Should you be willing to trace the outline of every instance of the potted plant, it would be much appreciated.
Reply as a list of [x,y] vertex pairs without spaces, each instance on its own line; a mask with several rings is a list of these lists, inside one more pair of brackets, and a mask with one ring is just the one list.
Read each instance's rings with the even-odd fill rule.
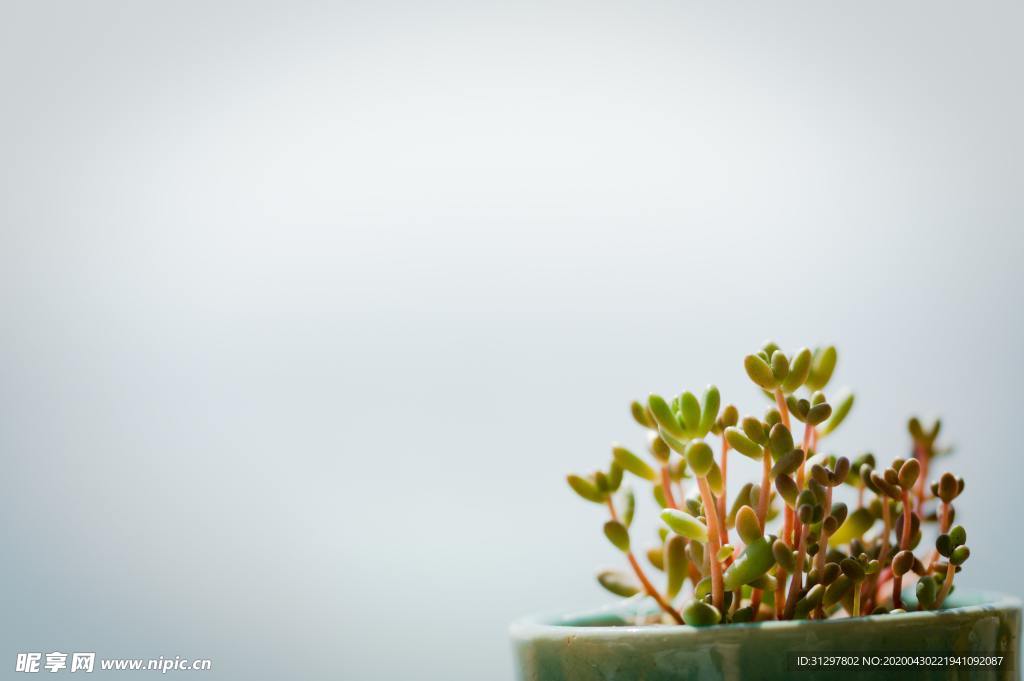
[[[516,622],[511,630],[521,680],[700,679],[808,678],[841,672],[839,678],[1017,678],[1021,603],[1014,598],[988,593],[961,593],[954,582],[970,557],[965,527],[956,519],[956,506],[965,490],[964,479],[937,469],[935,461],[949,452],[938,444],[940,421],[928,426],[910,418],[911,454],[886,465],[873,455],[835,456],[825,445],[853,408],[853,394],[843,390],[831,401],[825,393],[838,357],[834,346],[786,353],[772,342],[744,359],[745,372],[771,403],[765,414],[742,416],[734,405],[721,406],[719,390],[709,385],[700,399],[688,390],[669,400],[653,394],[644,403],[632,402],[632,416],[647,433],[647,458],[617,443],[607,466],[588,475],[568,475],[568,485],[583,499],[604,510],[603,534],[622,558],[622,569],[601,570],[597,582],[624,601],[592,612],[532,617]],[[654,545],[640,551],[634,526],[634,480],[648,487],[661,510]],[[730,469],[738,456],[754,463],[757,480],[730,491]]]

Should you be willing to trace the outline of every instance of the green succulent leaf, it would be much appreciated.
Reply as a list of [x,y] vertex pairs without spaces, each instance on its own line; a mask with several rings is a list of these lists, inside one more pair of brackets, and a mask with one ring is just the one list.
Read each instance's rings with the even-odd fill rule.
[[661,520],[674,532],[679,535],[698,542],[705,543],[708,541],[708,530],[706,525],[698,519],[688,513],[675,509],[664,509],[661,513]]
[[956,566],[962,565],[969,558],[970,554],[969,546],[964,545],[955,547],[952,552],[949,558],[949,562],[953,565]]
[[603,570],[597,574],[597,579],[601,586],[613,594],[623,597],[630,597],[638,593],[642,590],[640,585],[635,582],[630,576],[620,571],[614,570]]
[[841,569],[838,563],[832,562],[827,562],[819,575],[819,582],[826,586],[832,583],[841,573]]
[[703,571],[704,559],[704,544],[696,541],[692,541],[687,544],[687,550],[691,563],[698,567],[699,570]]
[[645,480],[655,481],[658,477],[654,469],[636,455],[621,445],[614,445],[612,451],[615,462],[622,468]]
[[660,508],[668,508],[668,503],[665,495],[663,485],[652,485],[652,492],[656,502]]
[[675,438],[686,440],[687,434],[683,427],[667,402],[661,397],[655,394],[650,394],[648,401],[648,406],[659,427],[662,431]]
[[699,431],[701,419],[701,414],[700,405],[695,395],[689,391],[685,391],[680,396],[680,415],[685,431],[689,437],[697,437]]
[[772,549],[773,557],[780,567],[790,573],[794,571],[796,567],[796,561],[792,550],[782,539],[776,539],[772,545]]
[[961,525],[955,525],[948,533],[952,542],[953,547],[957,547],[966,543],[967,537],[965,528]]
[[898,483],[904,490],[908,490],[912,489],[920,474],[921,470],[920,462],[916,459],[909,459],[903,463],[898,472]]
[[766,573],[776,564],[772,546],[765,537],[759,537],[749,544],[743,552],[726,570],[723,576],[724,589],[731,591],[760,577]]
[[803,421],[813,426],[816,426],[827,420],[832,413],[832,407],[827,403],[820,403],[811,407],[804,416]]
[[937,595],[937,586],[934,580],[930,578],[924,578],[919,580],[916,586],[916,592],[918,603],[926,609],[934,608]]
[[826,588],[822,602],[825,607],[830,607],[842,600],[852,585],[851,580],[845,574],[841,574]]
[[748,583],[748,587],[764,590],[762,591],[774,592],[777,587],[777,581],[771,574],[766,574]]
[[714,465],[714,455],[710,446],[702,440],[693,440],[688,444],[685,455],[688,465],[695,475],[701,477],[706,477]]
[[635,511],[635,496],[632,488],[627,486],[621,491],[620,496],[621,500],[620,504],[621,508],[620,515],[622,523],[628,528],[631,526]]
[[788,394],[793,392],[803,385],[809,375],[812,359],[812,352],[805,347],[798,350],[791,361],[788,374],[781,387],[784,393]]
[[683,610],[682,615],[684,622],[688,625],[696,627],[710,626],[717,624],[721,621],[721,613],[712,605],[699,600],[693,600]]
[[907,550],[902,550],[893,557],[891,565],[893,574],[897,576],[901,576],[911,571],[914,567],[915,557],[911,551]]
[[[831,508],[829,517],[835,521],[837,528],[844,524],[848,516],[848,506],[843,502],[834,502]],[[834,532],[835,528],[831,531]]]
[[772,468],[770,474],[772,478],[776,478],[781,475],[789,475],[797,471],[804,460],[804,453],[802,449],[794,449],[779,457]]
[[940,478],[936,490],[936,495],[946,503],[949,503],[959,495],[959,483],[957,479],[953,474],[946,472]]
[[799,489],[793,479],[787,475],[780,475],[775,477],[775,486],[785,502],[790,508],[795,508],[797,497],[799,493]]
[[623,468],[613,461],[610,465],[606,480],[608,491],[613,492],[617,491],[620,487],[623,479]]
[[794,619],[800,620],[807,619],[812,611],[820,604],[824,596],[825,588],[822,584],[816,584],[808,590],[804,597],[797,601],[794,611]]
[[809,375],[805,383],[810,390],[820,390],[825,387],[830,380],[836,364],[837,358],[837,353],[834,346],[828,346],[822,349],[818,349],[814,354]]
[[754,621],[754,609],[750,606],[744,606],[733,612],[730,621],[733,623],[745,623]]
[[739,415],[738,410],[734,405],[730,404],[721,410],[720,420],[723,426],[726,427],[734,426],[738,423]]
[[648,412],[647,408],[638,401],[634,400],[630,405],[631,415],[638,424],[646,428],[655,428],[656,424]]
[[915,442],[919,442],[925,440],[924,432],[920,420],[916,417],[911,417],[908,421],[908,430],[912,438]]
[[753,382],[765,390],[772,391],[777,387],[778,382],[768,361],[757,355],[747,355],[744,359],[744,367],[748,375]]
[[663,561],[667,578],[666,593],[669,599],[673,599],[680,591],[686,579],[688,568],[688,560],[686,552],[686,541],[682,536],[674,535],[668,538],[665,544]]
[[571,488],[581,497],[586,500],[596,503],[604,503],[605,497],[594,482],[574,474],[567,475],[567,481]]
[[624,553],[630,551],[630,542],[629,533],[626,527],[621,522],[614,520],[608,520],[604,526],[604,532],[609,541],[618,549]]
[[719,414],[721,399],[719,391],[717,387],[713,385],[708,385],[702,396],[702,403],[700,407],[700,420],[696,435],[698,437],[705,437],[711,430],[714,425]]
[[771,356],[770,366],[772,371],[773,376],[777,384],[782,382],[788,377],[790,366],[788,357],[780,350],[776,350]]
[[829,538],[829,545],[833,547],[838,547],[846,544],[855,539],[859,539],[872,527],[875,522],[875,517],[869,509],[862,507],[853,511],[833,534]]
[[783,423],[776,423],[771,429],[769,435],[769,448],[772,454],[773,460],[778,460],[780,457],[794,449],[794,441],[790,431]]
[[718,462],[713,462],[711,467],[706,476],[707,481],[712,492],[717,496],[721,495],[724,490],[724,480],[721,469],[717,463]]
[[756,443],[745,435],[740,429],[733,427],[728,427],[725,432],[725,437],[731,448],[748,457],[755,460],[760,460],[764,454],[763,449]]
[[680,454],[684,454],[689,441],[685,438],[679,439],[664,429],[659,429],[659,436],[668,446],[671,450]]
[[670,473],[670,478],[677,483],[686,478],[690,477],[687,471],[685,458],[681,456],[670,463],[669,467]]
[[742,432],[748,438],[759,445],[766,444],[768,437],[768,433],[763,423],[755,417],[751,416],[743,417],[741,425]]
[[745,505],[741,507],[736,516],[735,527],[741,539],[745,544],[749,545],[762,538],[763,534],[757,515],[753,508]]
[[866,576],[866,572],[864,568],[858,560],[851,558],[845,558],[839,562],[840,568],[845,576],[846,576],[852,581],[856,583],[864,580]]
[[648,441],[648,448],[653,457],[660,462],[665,463],[669,461],[672,450],[662,437],[656,432],[651,432]]
[[654,546],[647,549],[646,554],[648,559],[652,566],[653,566],[660,571],[664,571],[665,568],[664,563],[664,546]]
[[854,403],[854,394],[846,389],[841,393],[836,401],[836,406],[827,422],[819,429],[819,436],[823,437],[829,434],[841,425],[850,411]]

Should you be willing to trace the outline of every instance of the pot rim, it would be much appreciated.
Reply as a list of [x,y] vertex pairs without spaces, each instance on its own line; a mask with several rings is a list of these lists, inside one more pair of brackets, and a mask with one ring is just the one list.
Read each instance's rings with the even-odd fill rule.
[[633,637],[698,636],[725,630],[731,631],[746,630],[784,631],[805,627],[823,627],[855,623],[873,624],[898,621],[902,624],[918,621],[924,622],[939,618],[948,618],[994,610],[1021,610],[1021,599],[1014,596],[992,591],[958,590],[949,597],[954,606],[936,611],[912,611],[894,616],[890,614],[820,620],[795,620],[724,624],[702,627],[668,624],[638,625],[602,625],[582,624],[578,622],[636,612],[638,606],[614,603],[595,609],[579,612],[551,611],[521,618],[510,625],[509,632],[512,638],[518,640],[570,636],[597,639],[627,636]]

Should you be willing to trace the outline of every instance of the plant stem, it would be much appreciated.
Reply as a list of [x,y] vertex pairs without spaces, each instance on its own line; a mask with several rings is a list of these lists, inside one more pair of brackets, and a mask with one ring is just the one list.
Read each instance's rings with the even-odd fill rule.
[[955,566],[948,562],[947,566],[947,570],[943,584],[936,599],[935,606],[936,610],[940,608],[952,587],[953,578],[955,573]]
[[611,519],[617,522],[619,521],[618,515],[616,509],[610,495],[606,498],[606,502],[610,512]]
[[916,487],[917,507],[923,518],[923,507],[925,495],[925,487],[928,474],[929,458],[923,448],[919,445],[915,444],[914,451],[915,458],[918,459],[920,466],[920,474],[918,478]]
[[[649,580],[631,550],[626,553],[627,558],[637,578],[640,582],[647,594],[655,600],[661,609],[667,613],[679,624],[684,623],[680,614],[670,605],[665,600]],[[613,502],[609,496],[606,500],[612,520],[618,522],[618,516]]]
[[723,610],[724,596],[722,570],[717,556],[721,546],[719,542],[719,522],[716,504],[706,477],[698,476],[697,480],[708,524],[708,543],[712,584],[712,603],[722,614]]
[[[761,530],[764,532],[766,526],[768,506],[770,495],[770,473],[771,463],[770,456],[766,447],[762,457],[763,467],[761,486],[760,492],[758,498],[757,516]],[[756,621],[762,598],[762,591],[759,589],[753,589],[751,596],[751,605],[753,612],[753,617],[752,621]]]
[[660,608],[671,616],[675,620],[677,624],[684,624],[683,620],[681,616],[672,606],[668,604],[647,578],[631,550],[626,555],[638,579],[641,583],[648,594],[656,601]]
[[880,500],[882,505],[883,523],[882,545],[879,557],[879,561],[884,561],[889,551],[889,544],[890,534],[892,529],[891,524],[891,517],[889,503],[891,502],[887,496],[881,495]]
[[675,499],[672,487],[670,471],[669,466],[666,464],[661,467],[661,482],[666,502],[669,508],[678,509],[679,507]]
[[882,590],[893,578],[891,566],[883,568],[877,575],[872,576],[874,579],[871,585],[873,592],[869,597],[872,602],[876,602],[881,600]]
[[864,583],[863,587],[864,599],[862,609],[865,614],[871,614],[875,608],[880,580],[887,570],[891,573],[891,567],[886,567],[879,572],[868,576]]
[[799,466],[797,477],[797,485],[800,490],[804,489],[805,479],[805,464],[807,460],[811,455],[812,434],[813,428],[809,423],[805,425],[803,444],[804,457]]
[[[950,521],[950,504],[944,501],[943,500],[940,521],[940,533],[948,533]],[[933,549],[929,561],[929,566],[934,565],[938,559],[939,553],[937,549]]]
[[758,499],[757,515],[762,533],[765,530],[771,489],[770,473],[771,467],[771,460],[766,446],[762,457],[763,467],[760,493]]
[[912,521],[911,523],[911,515],[913,512],[910,505],[910,498],[907,490],[903,490],[902,494],[903,512],[903,527],[901,540],[900,544],[901,550],[908,550],[910,547]]
[[794,510],[787,505],[784,505],[784,523],[782,539],[792,548],[795,548],[794,529]]
[[790,429],[790,418],[787,404],[781,388],[777,388],[774,394],[777,407],[780,414],[783,425],[788,429]]
[[853,582],[853,589],[854,587],[852,610],[851,616],[856,617],[860,615],[861,588],[863,583],[859,582]]
[[794,612],[797,599],[802,586],[803,567],[806,557],[806,543],[808,531],[807,526],[803,526],[800,532],[796,569],[792,577],[788,596],[786,602],[784,613],[787,619],[791,619]]
[[[905,489],[902,493],[903,513],[903,526],[900,541],[900,546],[901,550],[909,549],[911,525],[912,526],[910,515],[909,494]],[[903,608],[901,592],[902,584],[902,575],[894,575],[893,580],[893,590],[892,594],[893,602],[895,608]]]
[[[800,491],[804,489],[806,480],[805,475],[805,464],[807,459],[810,455],[810,449],[811,433],[813,429],[809,424],[805,424],[804,439],[803,438],[804,457],[800,464],[797,474],[797,487]],[[796,517],[794,512],[792,517],[794,541],[802,535],[803,529],[801,521]]]
[[751,595],[751,601],[752,617],[751,621],[757,621],[759,611],[762,600],[762,589],[753,589]]
[[688,561],[688,574],[691,581],[694,587],[698,585],[702,578],[702,574],[693,561]]
[[[815,566],[820,572],[824,568],[829,536],[828,532],[822,526],[821,535],[818,541],[819,549],[815,557]],[[828,518],[831,512],[833,488],[829,485],[826,489],[826,497],[823,512],[823,518]]]
[[721,457],[722,492],[718,499],[718,510],[719,518],[722,519],[721,526],[721,539],[724,545],[729,543],[728,535],[726,502],[727,498],[727,479],[729,446],[723,432],[722,438]]
[[784,616],[783,610],[785,590],[785,583],[787,576],[786,571],[780,566],[777,571],[776,576],[777,583],[774,600],[775,620],[782,620]]
[[802,535],[804,528],[799,518],[794,511],[792,515],[793,541],[792,547],[798,548],[799,540]]

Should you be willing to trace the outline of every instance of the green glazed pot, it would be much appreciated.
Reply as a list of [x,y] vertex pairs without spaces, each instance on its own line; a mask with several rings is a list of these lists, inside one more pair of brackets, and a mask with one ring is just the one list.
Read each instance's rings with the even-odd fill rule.
[[[629,627],[627,618],[638,613],[636,604],[619,604],[588,613],[530,617],[511,625],[519,681],[648,681],[786,679],[811,681],[818,678],[853,679],[987,679],[1005,681],[1019,678],[1021,603],[1017,598],[991,593],[957,591],[948,598],[944,610],[814,621],[776,621],[703,627],[655,625]],[[922,656],[1003,656],[998,667],[967,666],[970,660],[926,658]],[[842,669],[820,664],[840,661],[821,656],[848,655]],[[926,668],[909,666],[906,655],[917,656],[917,662],[940,663]]]

